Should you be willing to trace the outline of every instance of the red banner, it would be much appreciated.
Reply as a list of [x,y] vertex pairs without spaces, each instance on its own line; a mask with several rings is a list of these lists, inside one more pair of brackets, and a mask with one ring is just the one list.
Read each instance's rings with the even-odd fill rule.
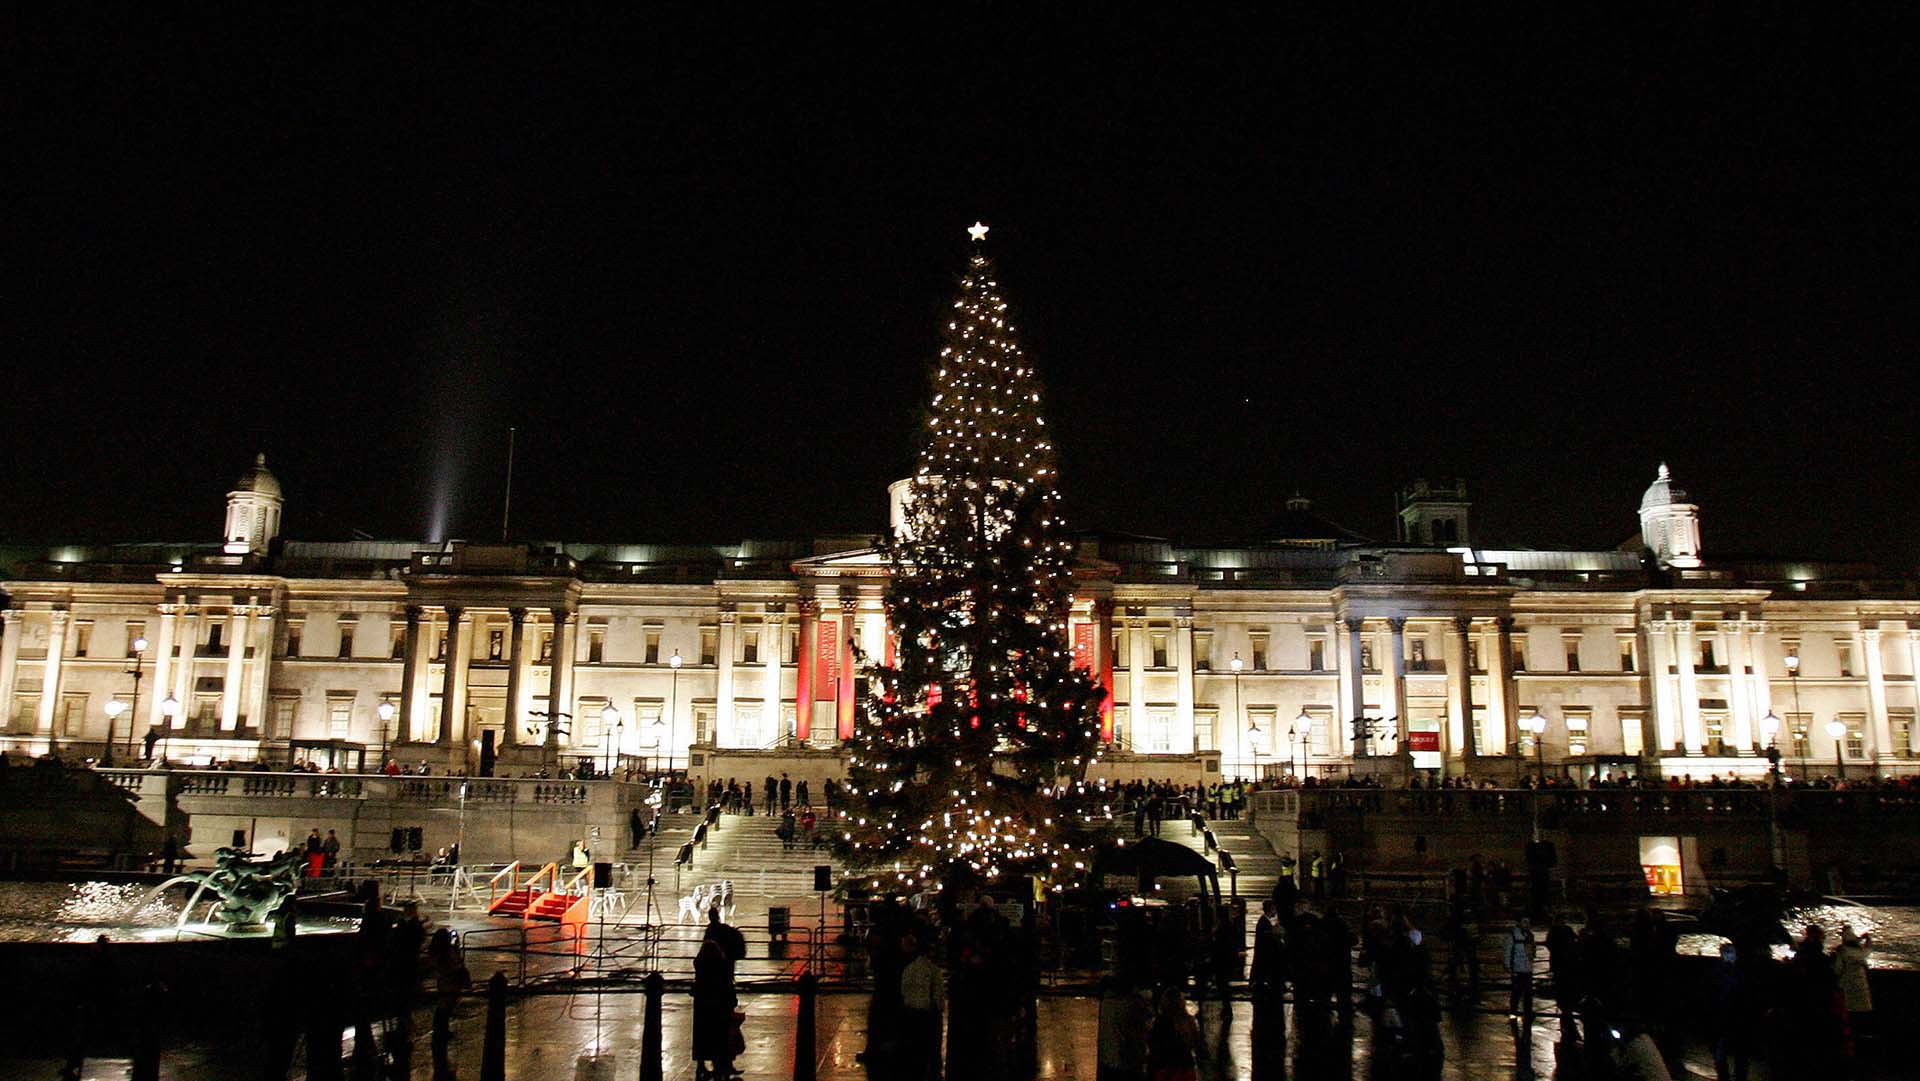
[[1438,752],[1440,748],[1440,733],[1436,731],[1410,731],[1407,736],[1407,744],[1409,751],[1418,752]]
[[818,698],[830,700],[834,697],[834,682],[839,676],[838,622],[833,620],[821,620],[817,637],[815,693]]
[[1073,632],[1073,644],[1074,666],[1090,673],[1094,670],[1095,648],[1095,625],[1088,623],[1074,625]]

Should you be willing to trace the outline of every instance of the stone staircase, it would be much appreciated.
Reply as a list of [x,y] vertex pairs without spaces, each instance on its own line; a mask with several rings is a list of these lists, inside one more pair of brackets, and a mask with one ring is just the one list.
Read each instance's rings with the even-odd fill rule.
[[[1247,900],[1250,911],[1258,914],[1260,901],[1270,895],[1280,872],[1280,859],[1265,838],[1253,829],[1249,820],[1243,817],[1234,820],[1209,820],[1204,828],[1212,831],[1218,849],[1228,854],[1237,870],[1237,876],[1228,873],[1219,854],[1207,852],[1205,835],[1184,820],[1169,820],[1162,823],[1160,838],[1186,846],[1210,858],[1218,869],[1222,897],[1236,893]],[[1198,886],[1189,880],[1167,880],[1164,891],[1180,897],[1190,895]]]
[[[736,921],[757,925],[766,923],[768,906],[787,906],[797,914],[817,913],[821,896],[813,890],[813,868],[821,864],[834,865],[833,882],[839,883],[842,871],[827,848],[810,849],[804,834],[797,835],[792,850],[787,850],[775,832],[779,815],[720,815],[716,827],[709,827],[704,843],[695,847],[690,864],[676,868],[673,858],[692,836],[702,818],[695,815],[671,815],[662,825],[656,862],[658,889],[666,897],[689,895],[695,886],[732,881]],[[645,846],[628,853],[628,864],[645,867]],[[819,829],[827,828],[824,815]]]

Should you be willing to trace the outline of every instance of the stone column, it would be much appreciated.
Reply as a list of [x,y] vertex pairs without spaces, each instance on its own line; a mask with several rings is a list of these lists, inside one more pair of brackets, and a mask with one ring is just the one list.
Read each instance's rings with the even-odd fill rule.
[[[576,673],[582,617],[578,611],[568,613],[564,626],[556,626],[556,651],[553,665],[559,670],[561,682],[562,709],[570,714],[577,706]],[[582,731],[577,722],[569,727],[569,743]]]
[[223,733],[237,730],[243,679],[245,640],[250,626],[251,608],[233,605],[229,610],[225,627],[227,655],[222,678],[220,729]]
[[1176,726],[1175,747],[1191,755],[1196,749],[1195,714],[1195,681],[1193,643],[1193,620],[1190,614],[1177,617],[1175,631],[1175,655],[1177,676],[1176,695]]
[[277,609],[271,606],[255,606],[252,627],[253,657],[245,678],[245,692],[241,705],[241,717],[263,738],[267,715],[266,698],[273,656]]
[[[148,725],[158,730],[168,725],[161,705],[170,693],[170,679],[173,669],[172,656],[176,635],[177,609],[173,604],[161,604],[159,625],[155,641],[152,693],[148,697]],[[7,663],[9,657],[0,654],[0,694],[4,694],[6,704],[10,708],[12,697],[12,668]],[[11,633],[13,620],[9,617],[9,633]]]
[[436,742],[443,747],[453,746],[463,729],[464,693],[464,655],[463,641],[467,624],[463,607],[447,606],[448,629],[447,652],[442,679],[441,714]]
[[1767,741],[1757,722],[1773,710],[1771,694],[1771,675],[1765,647],[1767,627],[1763,620],[1747,623],[1747,654],[1754,673],[1747,677],[1751,701],[1750,711],[1752,719],[1751,740],[1757,752],[1764,752]]
[[563,608],[553,608],[550,613],[553,626],[549,662],[548,726],[542,744],[550,750],[557,752],[559,747],[559,728],[563,720],[559,714],[570,714],[571,708],[567,700],[571,655],[569,647],[572,636],[566,632],[570,629],[572,613]]
[[69,614],[66,610],[55,610],[50,613],[50,625],[45,663],[43,667],[41,698],[36,723],[36,730],[39,735],[51,738],[58,704],[63,672],[64,653]]
[[[1915,696],[1916,715],[1920,715],[1920,616],[1909,616],[1907,620],[1907,629],[1906,634],[1910,657],[1909,664]],[[1909,753],[1920,750],[1920,723],[1915,723],[1910,733],[1911,746],[1907,749]]]
[[510,623],[509,662],[502,739],[503,748],[517,745],[524,714],[524,687],[526,672],[526,622],[527,610],[523,607],[513,607],[509,609]]
[[840,680],[836,695],[837,717],[837,738],[844,743],[853,733],[855,712],[854,705],[855,676],[852,644],[856,630],[858,598],[851,590],[845,590],[841,597],[842,616],[840,640],[838,644]]
[[1463,756],[1469,762],[1480,755],[1479,736],[1473,714],[1471,629],[1472,617],[1460,616],[1454,618],[1456,661],[1454,676],[1459,713],[1459,723],[1463,738],[1460,749]]
[[764,665],[763,713],[761,731],[755,736],[753,745],[764,745],[770,741],[767,733],[772,733],[775,740],[785,734],[782,729],[782,655],[785,635],[784,612],[770,603],[762,626],[761,643]]
[[1129,612],[1125,618],[1128,653],[1129,687],[1129,731],[1127,735],[1130,749],[1137,752],[1145,750],[1139,746],[1139,734],[1147,721],[1144,670],[1147,643],[1144,639],[1146,622],[1135,609]]
[[1869,723],[1873,739],[1873,753],[1876,759],[1892,758],[1890,745],[1892,741],[1887,702],[1883,657],[1881,650],[1882,632],[1877,624],[1862,629],[1861,635],[1867,681]]
[[1730,754],[1754,746],[1755,715],[1750,708],[1750,680],[1746,673],[1748,646],[1745,619],[1722,623],[1723,635],[1727,650],[1728,683],[1731,723],[1727,738]]
[[1700,716],[1697,682],[1695,671],[1695,639],[1693,622],[1689,619],[1675,623],[1676,639],[1674,651],[1678,668],[1678,687],[1683,744],[1688,755],[1698,755],[1704,752],[1704,731]]
[[1515,621],[1510,615],[1494,619],[1495,635],[1492,664],[1498,667],[1490,668],[1489,685],[1497,697],[1489,696],[1497,705],[1496,713],[1502,720],[1507,755],[1518,755],[1521,744],[1519,725],[1519,697],[1517,687],[1517,672],[1513,663],[1514,641],[1513,632]]
[[[1346,689],[1348,696],[1347,734],[1352,740],[1352,756],[1358,757],[1365,752],[1361,726],[1366,711],[1363,666],[1363,647],[1364,619],[1350,618],[1345,621],[1347,648],[1346,666],[1351,672]],[[1340,746],[1344,741],[1337,738],[1332,741],[1334,747]]]
[[812,739],[812,717],[815,693],[815,655],[817,648],[817,626],[818,602],[812,599],[803,599],[798,602],[799,620],[799,642],[796,654],[796,687],[795,702],[797,739],[804,744]]
[[1106,692],[1101,709],[1100,733],[1103,742],[1110,743],[1114,740],[1113,649],[1113,618],[1114,606],[1111,598],[1100,598],[1094,602],[1096,646],[1098,660],[1096,670],[1101,686]]
[[1407,621],[1406,617],[1392,617],[1387,620],[1390,633],[1390,641],[1388,651],[1391,703],[1396,718],[1397,732],[1396,753],[1406,753],[1409,727],[1407,715],[1407,691],[1405,673],[1405,658],[1406,650],[1405,633]]
[[[12,722],[15,697],[18,656],[22,634],[22,624],[25,614],[23,610],[9,609],[0,614],[4,619],[4,631],[0,633],[0,728]],[[161,684],[156,679],[156,687]]]
[[421,606],[409,604],[404,610],[403,667],[401,681],[401,699],[398,724],[399,732],[398,743],[410,743],[420,730],[421,722],[418,715],[422,708],[424,696],[420,694]]
[[184,617],[179,629],[180,662],[176,667],[172,694],[179,706],[179,713],[174,727],[184,727],[197,715],[197,704],[194,698],[194,678],[197,668],[197,657],[203,613],[193,604],[178,605],[180,613]]
[[1650,653],[1648,672],[1651,685],[1657,738],[1651,752],[1658,756],[1679,746],[1681,727],[1673,676],[1667,670],[1674,665],[1674,627],[1671,619],[1656,619],[1649,624],[1647,638]]
[[718,615],[716,706],[716,745],[722,747],[740,747],[738,738],[734,684],[734,657],[736,646],[736,612],[731,604],[722,603]]

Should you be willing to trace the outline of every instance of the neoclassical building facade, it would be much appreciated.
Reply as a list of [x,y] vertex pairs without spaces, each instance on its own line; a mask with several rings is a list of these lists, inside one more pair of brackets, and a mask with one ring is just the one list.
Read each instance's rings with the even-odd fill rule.
[[[1464,484],[1415,482],[1400,491],[1396,538],[1369,540],[1317,516],[1303,498],[1273,508],[1267,539],[1239,546],[1191,547],[1161,538],[1090,534],[1081,539],[1071,641],[1111,691],[1104,728],[1116,760],[1245,776],[1298,770],[1339,776],[1364,758],[1395,754],[1439,772],[1764,774],[1773,744],[1788,775],[1905,771],[1920,765],[1914,725],[1920,650],[1920,593],[1911,577],[1852,563],[1716,559],[1702,544],[1699,512],[1662,466],[1639,506],[1639,533],[1616,550],[1475,547]],[[688,765],[704,752],[797,746],[830,750],[861,721],[859,665],[890,650],[881,597],[885,574],[867,535],[731,545],[302,541],[279,536],[284,493],[262,457],[228,492],[224,538],[205,544],[140,543],[8,552],[0,662],[8,751],[100,755],[112,740],[116,759],[309,761],[371,770],[384,758],[454,769],[519,771],[539,761]]]

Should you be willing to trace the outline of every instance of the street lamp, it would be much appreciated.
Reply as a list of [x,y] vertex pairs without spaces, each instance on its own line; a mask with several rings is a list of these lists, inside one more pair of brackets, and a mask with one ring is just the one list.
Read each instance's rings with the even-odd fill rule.
[[175,696],[169,694],[161,703],[161,711],[163,718],[163,723],[159,757],[160,762],[166,762],[167,743],[172,729],[177,723],[181,710],[181,704]]
[[1293,725],[1289,731],[1289,737],[1299,754],[1299,771],[1296,775],[1302,782],[1306,776],[1304,772],[1308,759],[1308,750],[1306,744],[1310,738],[1313,726],[1313,718],[1303,709],[1296,717]]
[[1246,727],[1246,744],[1253,758],[1254,779],[1257,784],[1261,779],[1261,775],[1258,762],[1259,750],[1257,736],[1260,731],[1257,722],[1249,721]]
[[1834,741],[1836,758],[1837,782],[1844,782],[1844,746],[1842,739],[1846,732],[1846,725],[1836,717],[1825,724],[1825,731]]
[[114,720],[123,713],[129,713],[127,737],[129,756],[132,752],[133,726],[137,720],[140,686],[144,671],[143,666],[144,654],[149,644],[145,636],[137,636],[129,644],[132,651],[127,672],[133,679],[133,691],[130,703],[123,703],[116,699],[107,703],[108,726],[105,745],[100,764],[110,767],[113,762]]
[[[1800,659],[1796,652],[1788,653],[1782,660],[1789,674],[1794,702],[1795,724],[1804,723],[1804,714],[1802,710],[1797,681],[1798,672],[1800,667]],[[1809,769],[1804,753],[1801,757],[1803,780],[1807,779]]]
[[1544,789],[1544,733],[1547,727],[1547,720],[1536,710],[1520,720],[1520,725],[1522,729],[1531,733],[1534,738],[1537,765],[1538,785]]
[[381,762],[380,767],[383,771],[388,760],[389,726],[397,712],[396,707],[390,699],[383,699],[376,708],[376,714],[381,724],[381,734],[382,738],[380,758]]
[[[103,767],[111,767],[113,763],[112,755],[114,738],[114,728],[117,718],[128,709],[128,703],[115,697],[105,704],[104,711],[108,719],[105,748],[100,763]],[[129,728],[133,725],[130,719]]]
[[677,648],[671,655],[668,662],[672,673],[669,713],[669,735],[667,747],[667,773],[670,779],[674,771],[674,759],[677,748],[677,677],[684,660]]
[[612,773],[611,766],[618,752],[619,737],[622,733],[623,725],[619,711],[609,701],[600,712],[600,717],[603,723],[603,739],[610,730],[613,738],[608,741],[607,765],[604,771],[610,777]]
[[1771,865],[1776,870],[1784,866],[1784,846],[1778,823],[1778,804],[1781,779],[1779,767],[1780,755],[1777,745],[1777,734],[1781,725],[1780,718],[1770,709],[1760,720],[1760,729],[1766,741],[1766,755],[1768,759],[1770,784],[1768,792],[1769,826]]
[[1239,731],[1239,726],[1243,719],[1243,714],[1240,689],[1240,679],[1244,665],[1240,654],[1237,650],[1232,656],[1229,667],[1234,680],[1235,700],[1235,732]]

